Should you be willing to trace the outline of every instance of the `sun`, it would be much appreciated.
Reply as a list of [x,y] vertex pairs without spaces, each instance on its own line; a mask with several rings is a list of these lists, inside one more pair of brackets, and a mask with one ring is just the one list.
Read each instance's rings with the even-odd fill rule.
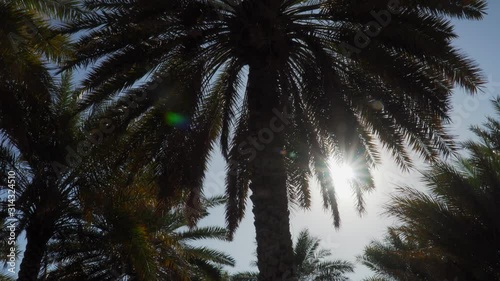
[[347,183],[355,178],[355,173],[352,167],[346,164],[340,164],[340,165],[334,162],[330,164],[330,169],[332,178],[337,181],[345,182]]
[[335,189],[338,196],[343,197],[350,194],[350,189],[351,183],[356,177],[355,171],[351,165],[345,163],[341,163],[334,159],[329,160],[330,173]]

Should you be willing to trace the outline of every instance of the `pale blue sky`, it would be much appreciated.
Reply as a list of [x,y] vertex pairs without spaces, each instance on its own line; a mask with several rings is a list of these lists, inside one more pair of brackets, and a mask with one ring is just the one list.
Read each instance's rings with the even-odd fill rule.
[[[375,175],[376,190],[370,194],[366,194],[367,212],[363,217],[359,217],[354,208],[354,200],[350,195],[350,191],[345,188],[338,190],[342,223],[339,232],[334,229],[330,215],[322,210],[318,189],[313,184],[314,194],[313,208],[309,212],[299,211],[293,212],[291,216],[291,227],[292,235],[296,236],[301,229],[307,227],[312,234],[322,239],[322,246],[332,250],[334,258],[338,258],[354,261],[356,256],[362,253],[363,248],[372,240],[381,238],[387,227],[393,223],[391,219],[381,216],[382,206],[388,202],[389,195],[398,184],[408,184],[421,189],[417,172],[403,173],[391,162],[390,158],[386,157]],[[497,53],[500,46],[500,1],[490,1],[488,15],[483,21],[456,21],[456,31],[460,38],[456,40],[455,45],[477,61],[490,81],[485,93],[472,97],[457,89],[453,99],[454,110],[452,116],[454,124],[450,125],[450,133],[457,136],[457,140],[466,140],[473,136],[467,129],[472,125],[484,122],[486,116],[494,114],[489,99],[500,94],[500,58]],[[237,266],[229,271],[255,270],[249,265],[254,258],[253,254],[255,247],[255,230],[253,224],[253,215],[249,204],[246,217],[237,231],[233,242],[205,242],[204,244],[221,249],[232,255],[237,260]],[[217,150],[213,155],[205,185],[206,193],[211,195],[224,193],[224,161]],[[223,208],[218,208],[202,223],[212,225],[224,225],[224,215]],[[350,275],[353,280],[358,280],[371,275],[370,271],[361,265],[357,265],[355,274]],[[419,162],[418,167],[425,168],[425,164]]]

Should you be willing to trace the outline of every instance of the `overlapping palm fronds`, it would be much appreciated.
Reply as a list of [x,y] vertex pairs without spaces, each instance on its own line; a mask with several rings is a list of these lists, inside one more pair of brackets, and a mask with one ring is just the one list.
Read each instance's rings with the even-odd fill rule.
[[[331,210],[335,226],[340,226],[339,210],[327,162],[332,153],[343,161],[355,163],[358,179],[354,184],[359,211],[363,210],[362,193],[374,187],[370,171],[379,160],[376,140],[389,150],[397,164],[405,170],[412,166],[409,150],[416,152],[429,161],[436,161],[440,154],[449,155],[456,149],[444,126],[449,120],[450,98],[454,86],[460,86],[472,94],[480,90],[483,80],[477,65],[453,46],[452,41],[457,37],[449,18],[481,19],[485,15],[486,1],[400,1],[400,7],[389,7],[386,0],[364,2],[328,0],[316,1],[260,0],[203,1],[115,0],[87,0],[82,4],[87,13],[64,27],[64,31],[70,33],[85,32],[77,44],[77,55],[66,67],[90,66],[90,70],[83,83],[84,95],[78,106],[100,113],[112,108],[125,108],[133,112],[125,122],[131,122],[138,142],[147,144],[143,153],[155,159],[155,169],[165,197],[180,192],[191,192],[187,205],[195,207],[197,195],[202,192],[202,184],[210,153],[218,139],[228,163],[226,223],[233,233],[243,217],[249,190],[252,189],[256,224],[267,233],[275,233],[276,237],[258,237],[260,267],[263,280],[278,274],[272,260],[291,262],[291,238],[288,228],[287,194],[293,194],[294,203],[305,208],[311,205],[308,180],[313,175],[319,179],[325,208]],[[289,123],[263,148],[254,150],[256,158],[245,147],[245,140],[258,138],[272,117],[272,109],[286,111]],[[137,82],[146,80],[155,83],[161,79],[161,91],[155,90],[138,106],[122,105],[135,97]],[[374,14],[384,14],[388,21],[375,30],[364,25],[376,19]],[[285,250],[269,253],[270,245],[279,245],[278,241],[286,241]],[[165,122],[166,115],[181,117],[182,124]],[[266,217],[277,217],[279,224],[271,223]],[[273,163],[267,169],[256,163]],[[263,199],[270,190],[274,199]],[[293,264],[284,271],[292,272]],[[273,204],[276,208],[265,208]]]
[[[465,142],[464,147],[469,154],[453,163],[438,163],[424,175],[428,194],[409,187],[402,187],[387,206],[387,213],[401,221],[401,226],[390,230],[385,242],[374,242],[367,247],[361,260],[379,275],[397,280],[500,280],[500,246],[498,238],[500,234],[500,224],[497,215],[500,211],[496,203],[500,198],[500,158],[498,152],[498,140],[500,136],[500,127],[497,119],[491,117],[483,127],[476,126],[472,128],[479,140]],[[493,104],[499,109],[500,99],[496,99]]]

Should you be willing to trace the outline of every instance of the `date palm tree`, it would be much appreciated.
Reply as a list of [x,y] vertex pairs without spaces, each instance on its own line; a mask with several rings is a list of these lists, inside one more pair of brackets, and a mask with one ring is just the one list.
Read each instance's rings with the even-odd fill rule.
[[[214,281],[219,280],[219,265],[234,265],[233,259],[223,253],[208,248],[191,246],[187,242],[202,239],[223,239],[227,237],[226,229],[214,227],[197,228],[186,231],[182,229],[186,223],[178,208],[165,207],[156,200],[156,193],[148,182],[135,182],[151,167],[145,166],[138,170],[130,170],[135,165],[126,159],[132,155],[114,138],[101,138],[100,145],[92,145],[88,133],[102,124],[101,119],[95,120],[77,110],[77,94],[74,90],[71,73],[65,73],[49,88],[47,100],[30,96],[37,106],[29,107],[19,106],[26,115],[19,115],[18,121],[26,132],[26,143],[16,135],[3,128],[0,152],[0,170],[4,175],[9,171],[15,171],[15,205],[16,235],[26,232],[27,243],[17,280],[115,280],[123,275],[144,280],[173,280]],[[207,215],[206,208],[222,202],[220,198],[204,202],[199,219]],[[0,208],[2,217],[7,217],[9,201],[3,201]],[[10,186],[3,177],[0,183],[3,192]],[[89,146],[83,150],[82,146],[86,141]],[[17,95],[21,103],[23,96]],[[117,147],[111,149],[110,143]],[[46,88],[40,88],[41,94]]]
[[[5,254],[0,257],[0,262],[2,265],[2,272],[0,272],[0,281],[13,281],[15,280],[12,273],[10,269],[15,268],[16,264],[15,262],[9,264],[13,252],[15,257],[19,256],[19,250],[12,240],[9,240],[10,236],[11,229],[9,229],[9,225],[12,221],[7,220],[6,214],[2,214],[0,218],[0,225],[3,227],[0,231],[0,250]],[[15,251],[10,251],[13,249]]]
[[[71,228],[63,231],[50,242],[46,260],[47,270],[39,280],[53,281],[128,280],[138,280],[221,281],[222,277],[221,265],[234,266],[234,259],[222,252],[202,246],[194,246],[190,243],[210,239],[226,240],[227,232],[223,227],[200,227],[188,229],[185,215],[176,207],[164,212],[156,200],[156,195],[147,188],[135,186],[137,183],[126,188],[122,186],[113,190],[108,188],[99,195],[93,194],[94,202],[100,205],[92,207],[92,213],[86,219],[81,228]],[[223,202],[219,197],[205,200],[203,207],[215,206]]]
[[77,1],[29,0],[0,1],[0,78],[2,82],[0,86],[0,168],[3,175],[11,169],[17,173],[16,192],[18,196],[16,206],[20,212],[21,219],[17,231],[27,230],[28,243],[19,275],[19,280],[35,280],[37,275],[46,242],[57,218],[59,204],[57,195],[54,191],[58,185],[56,178],[52,173],[51,161],[59,159],[64,148],[61,144],[69,144],[72,138],[65,131],[71,124],[68,106],[71,99],[56,83],[50,73],[49,64],[53,65],[71,57],[72,51],[68,37],[55,31],[48,17],[55,21],[69,18],[78,15]]
[[330,250],[320,248],[320,239],[310,235],[309,231],[306,229],[300,232],[294,247],[295,264],[297,265],[297,272],[298,280],[303,281],[343,281],[348,280],[345,274],[353,272],[353,265],[347,261],[339,260],[328,260],[326,259],[332,255]]
[[12,0],[10,1],[0,1],[0,79],[2,79],[1,98],[2,104],[14,104],[12,91],[11,87],[16,83],[22,83],[22,87],[35,92],[31,95],[36,96],[36,91],[44,88],[50,79],[46,66],[47,62],[56,63],[69,58],[72,52],[67,36],[61,34],[56,31],[47,19],[50,15],[53,20],[60,19],[67,19],[78,16],[77,1],[33,0]]
[[74,90],[71,73],[64,73],[58,78],[50,76],[49,85],[39,88],[35,94],[12,83],[8,94],[16,102],[3,106],[0,112],[0,171],[4,174],[13,171],[15,183],[10,187],[5,177],[0,180],[1,191],[6,192],[9,188],[16,192],[12,202],[15,206],[14,212],[9,212],[9,201],[3,201],[0,205],[0,214],[14,217],[16,224],[16,239],[25,231],[27,245],[22,255],[18,280],[36,280],[42,270],[43,258],[47,251],[48,243],[60,229],[75,227],[75,217],[81,213],[79,207],[80,201],[78,189],[85,188],[79,179],[92,170],[89,162],[93,164],[94,169],[99,169],[103,164],[97,165],[89,150],[89,137],[84,124],[93,122],[86,119],[84,113],[77,111],[77,94]]
[[[319,179],[324,206],[332,212],[334,223],[338,228],[340,221],[335,192],[326,162],[332,154],[345,161],[355,162],[359,180],[352,186],[359,195],[358,208],[363,209],[361,193],[373,187],[369,169],[378,161],[376,140],[389,150],[402,169],[411,167],[408,149],[415,151],[427,160],[435,160],[440,153],[447,155],[453,151],[453,143],[442,127],[449,119],[450,96],[455,85],[473,93],[482,85],[482,78],[476,65],[453,46],[452,41],[457,37],[449,18],[481,19],[485,15],[486,0],[440,1],[260,0],[129,0],[85,0],[86,15],[65,26],[65,32],[79,34],[76,58],[68,62],[67,67],[86,66],[90,69],[84,83],[84,94],[79,106],[96,113],[114,108],[112,115],[117,119],[120,112],[126,111],[138,143],[144,144],[143,161],[155,160],[158,180],[162,186],[162,195],[167,197],[182,190],[192,192],[188,204],[194,206],[201,192],[204,173],[210,153],[218,140],[228,164],[226,191],[228,199],[226,213],[228,229],[234,232],[245,213],[246,201],[250,192],[256,229],[258,264],[261,281],[297,280],[289,223],[288,198],[306,209],[311,204],[308,178],[314,175]],[[141,103],[131,102],[143,89],[147,94]]]
[[[301,281],[344,281],[349,279],[344,274],[354,272],[354,268],[353,264],[347,261],[339,260],[327,260],[332,254],[330,250],[320,248],[320,244],[321,240],[317,237],[311,236],[308,230],[304,229],[299,234],[293,248],[295,263],[297,267],[297,278]],[[246,281],[257,280],[258,272],[240,272],[231,276],[231,281]]]
[[[59,82],[53,82],[50,76],[49,84],[34,91],[24,88],[22,81],[16,81],[9,85],[9,92],[5,93],[12,100],[7,104],[2,103],[0,111],[0,169],[3,175],[10,171],[15,171],[15,183],[13,187],[16,193],[14,201],[15,211],[12,215],[16,218],[16,235],[20,235],[22,231],[26,231],[27,244],[20,267],[19,280],[36,280],[48,240],[52,237],[57,226],[64,223],[64,215],[72,209],[69,203],[72,199],[71,192],[74,186],[65,179],[58,177],[53,168],[52,163],[56,161],[64,163],[65,153],[65,146],[75,146],[78,136],[72,132],[77,131],[76,121],[72,117],[75,107],[76,96],[73,96],[70,74],[64,74]],[[2,202],[1,213],[8,212],[8,202]],[[0,185],[5,192],[8,185],[2,180]]]
[[375,273],[374,280],[379,277],[381,280],[398,281],[415,281],[419,280],[434,281],[451,280],[449,281],[470,280],[468,279],[457,278],[462,275],[460,269],[452,263],[447,254],[435,248],[429,243],[409,237],[398,229],[391,228],[383,241],[373,241],[365,248],[362,256],[358,257],[359,261]]
[[[125,136],[118,137],[104,137],[86,153],[82,153],[82,162],[78,165],[70,166],[65,169],[62,176],[71,188],[68,205],[72,211],[63,213],[62,222],[58,225],[48,243],[37,280],[81,280],[170,280],[193,281],[219,281],[221,277],[221,266],[234,266],[234,259],[222,252],[200,246],[194,246],[190,243],[206,239],[226,240],[227,230],[219,227],[196,227],[189,225],[180,205],[173,205],[157,200],[157,187],[151,179],[152,164],[139,167],[133,162],[135,153],[121,143],[128,143]],[[84,134],[102,123],[102,119],[93,120],[81,113],[76,115],[80,121],[74,132],[76,140],[81,140],[86,137]],[[206,218],[209,208],[225,203],[223,197],[201,198],[202,204],[197,211],[198,219]]]
[[[500,158],[499,154],[500,122],[494,118],[489,118],[487,123],[482,127],[476,126],[471,129],[477,134],[477,140],[464,143],[464,147],[467,151],[467,157],[458,159],[455,163],[441,163],[434,165],[431,171],[424,174],[428,189],[428,194],[409,187],[403,187],[387,207],[387,213],[401,221],[401,226],[389,231],[389,238],[385,243],[375,242],[366,248],[362,260],[379,274],[397,280],[500,280],[500,244],[498,238],[500,234],[500,226],[498,218],[499,208],[497,203],[500,198]],[[498,98],[493,102],[500,116],[500,99]]]

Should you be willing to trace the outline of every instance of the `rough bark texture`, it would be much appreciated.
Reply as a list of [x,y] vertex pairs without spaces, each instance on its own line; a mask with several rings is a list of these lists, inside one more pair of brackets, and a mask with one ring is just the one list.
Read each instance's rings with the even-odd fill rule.
[[255,155],[251,167],[253,171],[250,188],[252,192],[251,199],[253,203],[254,224],[256,228],[258,266],[260,274],[258,278],[259,281],[296,281],[292,241],[289,226],[289,216],[286,179],[284,160],[280,152],[283,148],[283,132],[273,131],[270,123],[272,119],[276,119],[276,111],[283,112],[283,105],[279,101],[277,90],[276,76],[271,67],[250,65],[248,101],[250,120],[251,137],[258,139],[258,145],[254,145],[255,149]]

